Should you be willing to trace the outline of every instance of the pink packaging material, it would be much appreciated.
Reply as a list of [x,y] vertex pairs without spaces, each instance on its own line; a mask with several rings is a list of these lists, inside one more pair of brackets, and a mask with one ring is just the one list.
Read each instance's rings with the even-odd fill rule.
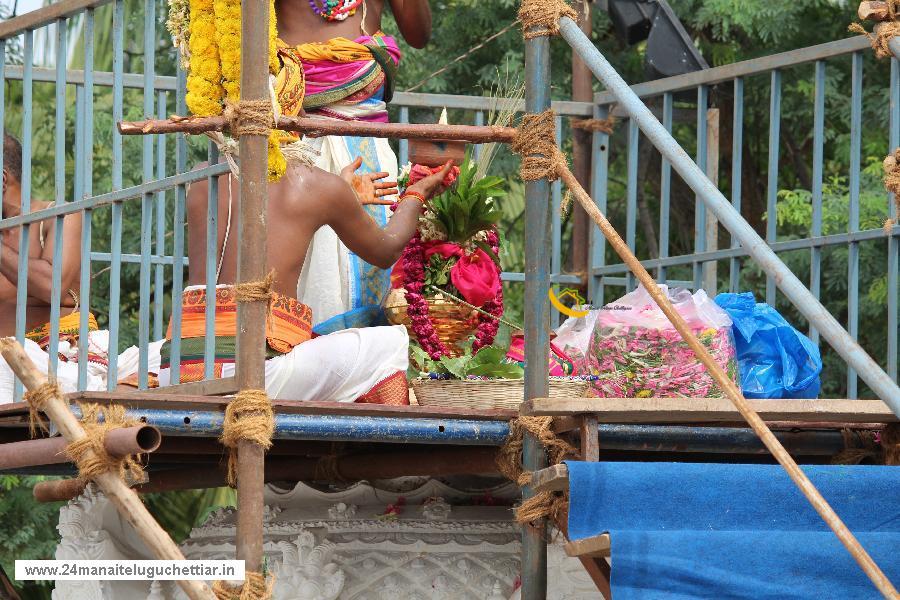
[[[591,374],[599,377],[594,383],[598,397],[722,397],[723,393],[644,288],[640,288],[601,308],[594,327],[587,358]],[[695,334],[734,381],[739,382],[737,362],[730,317],[701,290],[693,294],[682,288],[669,289],[661,285],[678,312],[688,323]]]

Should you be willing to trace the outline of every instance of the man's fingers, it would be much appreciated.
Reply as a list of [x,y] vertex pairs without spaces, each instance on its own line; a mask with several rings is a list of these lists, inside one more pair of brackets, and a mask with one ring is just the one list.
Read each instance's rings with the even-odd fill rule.
[[373,200],[368,202],[368,204],[373,205],[392,206],[395,202],[396,201],[390,200],[383,200],[375,199]]
[[391,175],[387,172],[379,172],[375,173],[369,174],[370,179],[374,182],[375,181],[382,179]]
[[375,191],[375,197],[379,197],[397,194],[399,192],[398,188],[394,187],[395,188],[380,189]]
[[391,181],[393,182],[379,182],[375,184],[375,188],[377,189],[396,188],[397,186],[397,182],[395,181]]
[[351,163],[352,166],[354,171],[359,168],[362,164],[362,158],[358,156],[357,156],[355,160]]

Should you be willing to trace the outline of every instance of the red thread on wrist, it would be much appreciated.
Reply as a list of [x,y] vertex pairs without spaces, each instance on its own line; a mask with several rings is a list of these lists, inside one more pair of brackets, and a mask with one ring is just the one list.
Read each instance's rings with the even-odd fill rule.
[[420,201],[423,206],[427,205],[427,201],[424,195],[416,191],[412,190],[405,190],[399,199],[398,203],[402,203],[406,199],[411,197],[416,199]]

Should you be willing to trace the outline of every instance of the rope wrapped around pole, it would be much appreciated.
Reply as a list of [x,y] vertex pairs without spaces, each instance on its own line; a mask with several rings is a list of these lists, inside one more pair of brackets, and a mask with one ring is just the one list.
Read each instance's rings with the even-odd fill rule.
[[898,591],[775,436],[764,421],[745,399],[740,389],[715,360],[649,273],[570,171],[562,153],[555,145],[555,115],[549,110],[539,115],[528,115],[524,120],[512,148],[523,155],[521,173],[522,177],[539,177],[544,172],[548,178],[561,179],[596,224],[614,249],[659,307],[729,399],[821,517],[832,530],[877,588],[887,597],[898,597]]
[[224,581],[216,581],[213,586],[213,592],[215,593],[217,600],[267,600],[271,599],[274,585],[274,575],[267,580],[263,574],[258,572],[246,571],[244,583],[241,586],[233,587]]
[[523,36],[526,40],[542,36],[559,35],[559,19],[564,16],[574,20],[578,20],[578,13],[564,0],[522,0],[518,13],[518,19],[522,24]]

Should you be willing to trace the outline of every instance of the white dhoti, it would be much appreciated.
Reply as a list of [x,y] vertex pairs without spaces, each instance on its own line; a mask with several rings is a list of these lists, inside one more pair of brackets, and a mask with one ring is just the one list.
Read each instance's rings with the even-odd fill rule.
[[[381,383],[400,373],[404,378],[408,365],[408,334],[403,326],[388,326],[344,330],[312,339],[295,346],[289,353],[266,360],[266,392],[271,399],[352,402],[367,394]],[[170,385],[169,369],[161,369],[159,373],[160,386]],[[234,376],[234,363],[222,364],[222,377]],[[155,360],[159,361],[159,346]]]
[[[59,352],[62,356],[57,364],[56,371],[57,382],[63,392],[68,393],[78,391],[78,374],[77,349],[64,340],[59,343]],[[13,403],[14,395],[15,374],[5,360],[0,355],[0,404]],[[22,345],[25,352],[35,366],[40,372],[45,374],[49,372],[50,364],[50,355],[39,347],[33,340],[25,339]],[[106,366],[95,362],[88,362],[85,390],[96,391],[106,390]],[[92,352],[99,352],[100,345],[105,356],[108,339],[108,331],[92,331],[90,335]]]

